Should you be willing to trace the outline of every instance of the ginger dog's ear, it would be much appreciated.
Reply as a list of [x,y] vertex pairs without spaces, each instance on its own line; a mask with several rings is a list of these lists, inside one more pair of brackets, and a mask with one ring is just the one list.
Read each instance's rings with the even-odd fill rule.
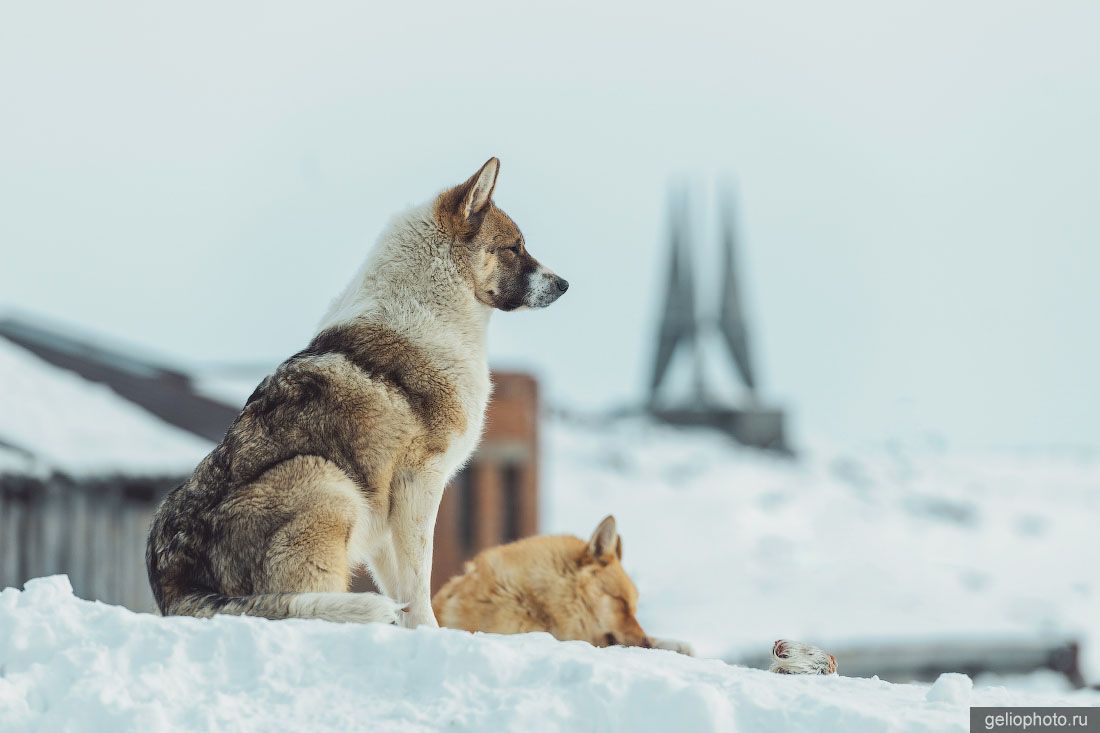
[[609,515],[600,522],[589,541],[588,546],[588,551],[590,555],[604,563],[610,562],[613,554],[621,555],[621,545],[617,531],[616,521],[613,515]]
[[436,203],[436,214],[439,221],[448,232],[459,238],[469,238],[475,235],[480,228],[483,216],[488,209],[498,176],[500,164],[496,157],[492,157],[472,176],[463,183],[442,193]]

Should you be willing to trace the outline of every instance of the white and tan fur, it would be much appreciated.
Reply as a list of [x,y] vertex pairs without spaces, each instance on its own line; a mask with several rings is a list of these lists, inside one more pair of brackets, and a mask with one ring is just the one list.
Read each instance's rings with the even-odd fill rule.
[[834,655],[814,646],[800,642],[788,640],[778,640],[773,643],[770,671],[779,674],[804,675],[828,675],[837,673],[837,661]]

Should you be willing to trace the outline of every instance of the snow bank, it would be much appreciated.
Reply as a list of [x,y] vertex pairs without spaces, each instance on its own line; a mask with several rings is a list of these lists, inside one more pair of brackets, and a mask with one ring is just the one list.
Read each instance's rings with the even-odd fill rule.
[[[86,380],[71,372],[53,366],[4,338],[0,339],[0,441],[6,441],[30,454],[37,468],[58,470],[74,475],[125,473],[168,474],[189,473],[212,447],[208,442],[164,422],[103,386]],[[20,466],[10,455],[7,460],[0,459],[0,470],[14,470]]]
[[1084,451],[1013,451],[962,453],[937,445],[897,445],[852,451],[817,445],[794,462],[738,447],[718,434],[625,421],[586,425],[556,420],[548,422],[544,460],[543,531],[587,535],[605,513],[615,513],[624,539],[624,563],[640,589],[640,620],[651,634],[690,640],[702,654],[732,659],[759,652],[776,638],[800,639],[837,651],[882,640],[924,643],[931,639],[1070,637],[1084,640],[1086,675],[1100,682],[1100,563],[1095,562],[1096,528],[1100,515],[1100,455]]
[[922,731],[965,731],[968,705],[1100,704],[1100,695],[1009,693],[1003,689],[971,691],[967,682],[953,679],[941,685],[895,685],[867,679],[780,676],[656,650],[596,649],[582,642],[559,643],[543,633],[509,637],[440,630],[341,625],[318,621],[269,621],[228,616],[209,620],[157,617],[75,598],[65,576],[30,581],[23,592],[11,588],[0,593],[0,720],[5,731],[334,730],[650,731]]

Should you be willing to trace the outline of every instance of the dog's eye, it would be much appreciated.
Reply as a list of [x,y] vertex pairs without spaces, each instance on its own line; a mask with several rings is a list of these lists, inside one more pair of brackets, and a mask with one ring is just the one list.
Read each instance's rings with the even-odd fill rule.
[[520,245],[517,243],[505,248],[505,251],[507,251],[517,255],[519,254]]

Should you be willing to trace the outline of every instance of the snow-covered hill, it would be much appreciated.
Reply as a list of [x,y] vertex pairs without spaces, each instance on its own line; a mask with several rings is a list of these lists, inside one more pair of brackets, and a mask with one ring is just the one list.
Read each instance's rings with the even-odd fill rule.
[[945,677],[934,685],[892,685],[878,680],[780,676],[656,650],[596,649],[582,642],[561,643],[541,634],[506,637],[441,630],[342,625],[318,621],[281,621],[228,617],[205,620],[156,617],[74,598],[64,576],[30,581],[25,591],[6,589],[0,595],[0,727],[8,731],[356,731],[482,730],[503,731],[846,731],[966,731],[969,705],[1100,704],[1100,693],[1032,694],[995,689],[971,690],[968,679]]
[[775,638],[800,639],[838,650],[883,640],[921,643],[990,637],[1071,638],[1083,640],[1086,675],[1100,683],[1100,565],[1096,561],[1096,528],[1100,519],[1100,455],[1080,449],[963,453],[938,445],[900,445],[855,451],[816,444],[794,461],[740,448],[714,433],[655,426],[637,420],[588,423],[549,421],[544,454],[544,531],[587,535],[604,514],[615,513],[624,542],[624,563],[640,589],[640,620],[651,634],[690,640],[703,655],[734,659],[763,650]]

